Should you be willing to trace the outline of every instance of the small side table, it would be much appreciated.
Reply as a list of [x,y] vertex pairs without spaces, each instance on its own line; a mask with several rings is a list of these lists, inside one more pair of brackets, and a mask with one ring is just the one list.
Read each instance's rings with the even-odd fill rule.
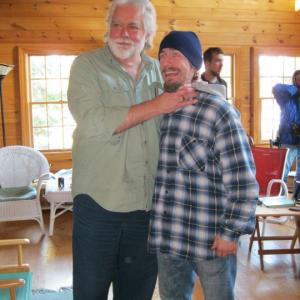
[[[249,249],[250,253],[254,241],[258,241],[258,253],[260,258],[260,262],[261,270],[264,270],[264,264],[263,257],[264,255],[279,254],[300,254],[300,211],[292,211],[287,208],[270,208],[262,206],[257,206],[255,214],[256,216],[256,224],[255,229],[250,238]],[[279,236],[267,235],[262,235],[260,230],[259,221],[261,218],[272,217],[283,217],[281,216],[294,217],[296,229],[294,235],[283,235]],[[263,241],[273,241],[276,240],[292,240],[291,244],[289,248],[264,249]],[[296,248],[295,246],[298,239],[299,246]]]
[[[55,219],[61,215],[68,211],[72,211],[73,207],[73,200],[71,192],[71,182],[72,176],[64,176],[64,187],[59,189],[58,182],[58,178],[51,179],[46,183],[45,192],[45,197],[50,204],[50,213],[49,232],[49,236],[53,236],[54,225]],[[59,208],[61,210],[56,213]]]

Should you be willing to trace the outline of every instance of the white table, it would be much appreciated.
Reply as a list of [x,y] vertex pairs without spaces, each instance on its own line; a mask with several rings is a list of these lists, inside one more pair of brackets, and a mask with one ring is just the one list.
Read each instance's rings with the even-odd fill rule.
[[[48,180],[46,184],[45,191],[45,197],[50,204],[50,213],[49,232],[49,236],[53,236],[54,225],[55,219],[61,215],[68,211],[72,211],[73,207],[73,199],[71,193],[71,189],[72,173],[68,172],[63,172],[59,172],[55,174],[55,178]],[[58,186],[58,177],[64,177],[64,186],[61,190]],[[59,209],[58,213],[56,211]]]

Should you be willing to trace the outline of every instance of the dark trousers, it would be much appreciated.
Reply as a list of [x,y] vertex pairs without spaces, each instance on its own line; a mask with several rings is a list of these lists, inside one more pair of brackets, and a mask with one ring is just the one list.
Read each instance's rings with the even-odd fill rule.
[[92,198],[87,195],[79,195],[74,198],[73,251],[73,278],[74,300],[106,300],[108,295],[109,286],[113,282],[113,288],[114,300],[151,300],[156,281],[157,273],[157,266],[156,255],[149,254],[147,251],[147,243],[149,219],[149,212],[141,211],[135,211],[127,213],[119,213],[107,211],[95,202]]

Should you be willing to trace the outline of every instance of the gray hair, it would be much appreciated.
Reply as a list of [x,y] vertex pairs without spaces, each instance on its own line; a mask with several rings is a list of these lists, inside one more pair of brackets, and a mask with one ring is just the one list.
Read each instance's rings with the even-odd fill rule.
[[[143,19],[144,27],[146,33],[150,35],[146,41],[145,48],[150,48],[152,47],[153,39],[155,35],[157,27],[156,22],[156,11],[153,5],[150,0],[113,0],[109,9],[107,18],[107,22],[108,30],[110,30],[111,23],[113,14],[114,14],[116,7],[121,5],[130,4],[140,7],[140,8],[144,17]],[[107,41],[108,33],[106,33],[105,38],[106,42]]]

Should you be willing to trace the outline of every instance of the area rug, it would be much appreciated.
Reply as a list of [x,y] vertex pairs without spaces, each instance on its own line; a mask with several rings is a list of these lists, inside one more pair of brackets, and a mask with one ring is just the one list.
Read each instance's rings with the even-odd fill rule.
[[32,291],[32,296],[31,300],[72,300],[73,298],[73,292],[72,288],[68,287],[67,288],[63,287],[64,288],[60,288],[58,291],[45,289],[35,290]]
[[[73,300],[73,292],[72,287],[63,287],[58,290],[59,291],[45,289],[33,290],[32,292],[32,296],[31,300]],[[159,294],[158,291],[158,286],[157,284],[153,295],[152,300],[160,300]],[[112,288],[110,288],[108,298],[108,300],[113,300],[113,297]]]

